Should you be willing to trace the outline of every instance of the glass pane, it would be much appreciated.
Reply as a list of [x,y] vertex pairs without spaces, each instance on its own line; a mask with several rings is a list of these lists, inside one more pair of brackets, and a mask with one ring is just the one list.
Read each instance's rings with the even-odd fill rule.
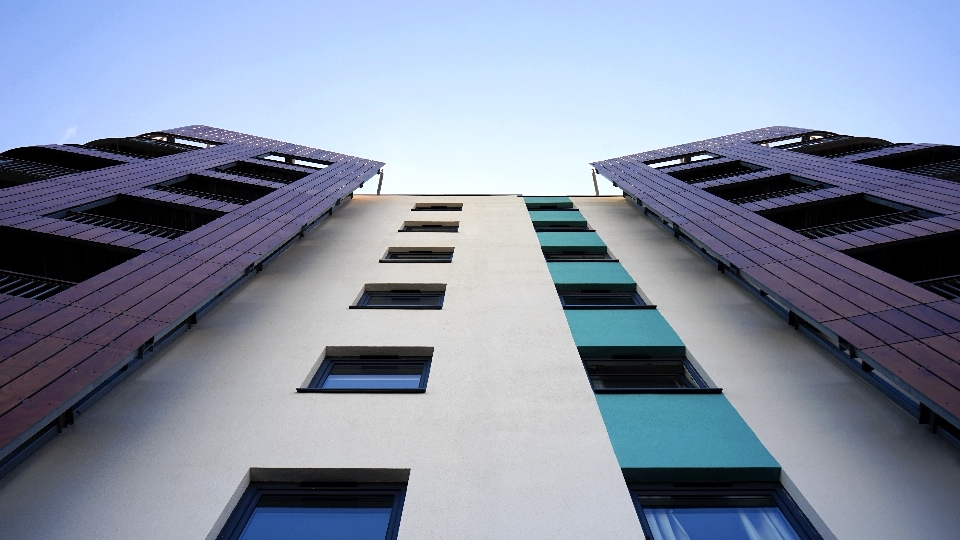
[[366,303],[367,306],[435,306],[439,305],[439,295],[421,295],[399,294],[387,294],[371,294]]
[[799,540],[799,537],[784,517],[778,507],[765,508],[644,508],[644,514],[656,540]]
[[693,388],[698,387],[687,371],[683,363],[675,360],[663,361],[649,361],[611,360],[601,361],[585,361],[585,366],[592,385],[596,389],[622,389]]
[[322,388],[335,389],[415,389],[420,387],[421,374],[411,375],[391,375],[387,374],[375,375],[336,375],[332,374],[327,376],[323,383]]
[[392,508],[326,508],[280,507],[258,507],[254,511],[241,536],[242,540],[383,540],[386,536]]
[[679,375],[661,374],[659,375],[613,375],[591,376],[591,383],[595,389],[620,389],[643,388],[649,389],[668,388],[686,388],[691,387],[685,376]]

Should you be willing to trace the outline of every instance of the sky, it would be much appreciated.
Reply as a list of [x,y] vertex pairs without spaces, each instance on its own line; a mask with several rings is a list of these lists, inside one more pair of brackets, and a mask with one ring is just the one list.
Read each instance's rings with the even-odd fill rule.
[[[529,195],[593,193],[589,162],[772,125],[790,125],[905,142],[960,143],[960,1],[777,1],[565,2],[269,2],[165,0],[161,2],[3,0],[0,4],[0,150],[33,144],[78,143],[194,124],[204,124],[386,162],[383,193],[521,193]],[[619,193],[601,179],[601,193]],[[371,181],[359,193],[376,189]]]

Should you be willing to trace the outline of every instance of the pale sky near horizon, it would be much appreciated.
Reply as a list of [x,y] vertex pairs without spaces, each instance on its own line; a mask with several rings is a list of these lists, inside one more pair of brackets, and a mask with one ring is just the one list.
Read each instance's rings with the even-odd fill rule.
[[[383,193],[477,193],[592,194],[588,162],[771,125],[791,125],[906,142],[960,143],[960,1],[828,1],[518,2],[200,2],[40,1],[4,0],[0,10],[0,150],[32,144],[73,143],[194,124],[205,124],[387,162]],[[603,193],[617,193],[604,182]]]

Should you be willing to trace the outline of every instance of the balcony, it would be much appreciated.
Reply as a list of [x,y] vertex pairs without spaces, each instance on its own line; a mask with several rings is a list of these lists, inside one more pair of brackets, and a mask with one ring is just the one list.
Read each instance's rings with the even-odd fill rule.
[[689,184],[701,183],[707,181],[743,175],[766,170],[764,167],[742,161],[734,161],[724,163],[668,172],[670,176]]
[[859,161],[856,163],[878,167],[948,180],[960,182],[960,147],[950,146],[937,146],[914,151],[899,153]]
[[860,261],[926,289],[948,299],[960,298],[960,232],[951,232],[844,251],[844,253]]
[[68,152],[52,148],[40,147],[23,147],[0,153],[0,188],[4,188],[51,178],[123,164],[123,162]]
[[27,231],[6,227],[0,227],[0,293],[39,300],[43,300],[132,258],[138,255],[139,251]]
[[735,204],[745,204],[762,200],[781,197],[829,188],[836,186],[790,174],[785,174],[772,177],[706,188],[707,192]]
[[197,147],[188,145],[156,140],[130,137],[131,138],[111,138],[95,140],[81,146],[112,153],[146,159],[151,159],[180,153],[197,149]]
[[147,199],[122,195],[48,216],[85,224],[170,239],[175,238],[200,227],[225,214],[215,211],[185,206],[175,205]]
[[257,185],[215,178],[199,175],[191,174],[153,187],[153,189],[178,194],[242,205],[250,203],[275,191],[274,189]]
[[295,182],[309,175],[309,173],[283,168],[266,165],[256,164],[241,161],[232,163],[218,167],[214,170],[230,174],[274,182],[288,184]]
[[936,217],[938,214],[864,194],[831,199],[757,212],[761,216],[812,239],[822,238]]

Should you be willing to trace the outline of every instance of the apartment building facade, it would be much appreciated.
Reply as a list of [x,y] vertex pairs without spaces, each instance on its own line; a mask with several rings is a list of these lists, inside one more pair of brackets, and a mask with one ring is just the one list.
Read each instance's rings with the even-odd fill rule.
[[[848,332],[831,341],[811,309],[738,258],[757,255],[720,249],[700,231],[720,230],[675,205],[704,191],[668,174],[732,161],[741,145],[823,133],[774,127],[733,137],[728,147],[709,142],[593,164],[624,191],[624,197],[433,196],[352,195],[359,184],[377,180],[382,163],[196,125],[129,138],[47,150],[122,162],[87,171],[21,149],[2,155],[12,185],[0,192],[1,232],[22,256],[0,267],[11,281],[1,304],[4,447],[0,493],[0,538],[209,538],[681,538],[953,538],[960,522],[952,508],[960,496],[960,473],[947,401],[886,373],[882,358]],[[755,210],[710,194],[701,197],[739,216]],[[110,261],[74,275],[63,261]],[[770,177],[807,171],[782,171],[754,156]],[[666,158],[679,163],[658,168],[641,162]],[[913,304],[936,310],[945,296]],[[763,145],[771,157],[791,150]],[[902,221],[919,226],[933,217]]]

